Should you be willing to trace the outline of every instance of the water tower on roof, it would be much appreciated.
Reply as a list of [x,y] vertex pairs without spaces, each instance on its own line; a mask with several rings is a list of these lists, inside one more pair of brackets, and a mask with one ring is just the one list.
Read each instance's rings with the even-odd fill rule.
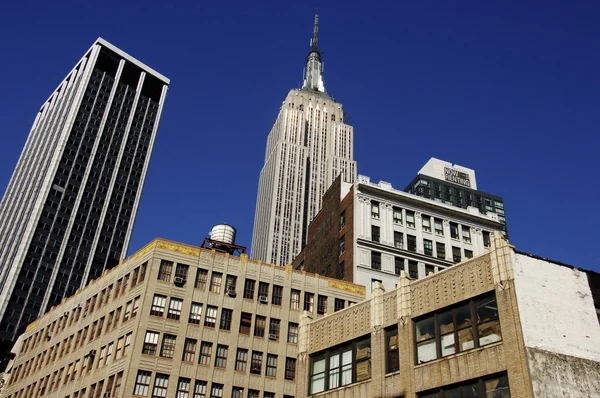
[[205,238],[201,246],[201,247],[232,255],[238,255],[246,252],[246,247],[235,245],[236,229],[232,226],[225,223],[221,224],[216,224],[211,230],[209,234],[209,238]]

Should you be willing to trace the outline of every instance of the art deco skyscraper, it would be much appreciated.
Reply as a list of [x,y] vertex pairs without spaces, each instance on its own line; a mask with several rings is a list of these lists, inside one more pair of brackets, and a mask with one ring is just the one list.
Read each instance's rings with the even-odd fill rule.
[[323,81],[321,55],[318,48],[318,14],[315,18],[313,38],[307,60],[302,88],[290,91],[268,136],[265,160],[260,176],[253,235],[251,256],[255,259],[280,265],[289,264],[302,248],[306,239],[307,226],[320,210],[323,194],[340,173],[344,181],[353,183],[356,175],[356,164],[353,158],[353,127],[345,123],[343,107],[326,93]]
[[126,253],[169,82],[166,78],[104,40],[99,38],[39,110],[18,162],[0,205],[0,341],[7,344],[23,332],[24,326],[86,284],[117,264]]

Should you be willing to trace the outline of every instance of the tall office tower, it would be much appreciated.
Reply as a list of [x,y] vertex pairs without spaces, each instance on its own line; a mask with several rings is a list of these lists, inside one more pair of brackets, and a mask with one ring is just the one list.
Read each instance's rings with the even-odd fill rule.
[[40,109],[0,205],[0,341],[7,345],[23,332],[27,324],[107,270],[116,266],[126,253],[169,81],[163,76],[104,40],[98,39]]
[[353,183],[356,173],[356,163],[353,159],[353,127],[346,123],[342,106],[327,94],[323,85],[321,55],[318,48],[318,14],[315,18],[313,38],[307,60],[302,88],[290,90],[268,137],[264,166],[260,175],[251,253],[253,259],[280,265],[289,264],[302,248],[306,240],[307,226],[320,210],[322,198],[326,190],[340,174],[345,182]]

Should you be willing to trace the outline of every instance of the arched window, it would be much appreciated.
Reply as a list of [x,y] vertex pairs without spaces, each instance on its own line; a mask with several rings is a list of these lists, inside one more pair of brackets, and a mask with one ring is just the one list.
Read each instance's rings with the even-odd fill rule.
[[333,121],[335,121],[336,120],[335,115],[332,114],[331,119]]
[[299,110],[302,111],[304,110],[303,104],[300,104],[299,106]]

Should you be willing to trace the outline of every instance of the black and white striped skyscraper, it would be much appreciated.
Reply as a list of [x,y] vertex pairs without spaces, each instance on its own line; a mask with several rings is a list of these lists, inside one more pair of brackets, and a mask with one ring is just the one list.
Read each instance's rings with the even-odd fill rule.
[[37,114],[28,138],[0,205],[0,340],[6,344],[15,340],[27,324],[118,263],[126,254],[168,86],[168,79],[102,39],[98,39],[43,105]]

